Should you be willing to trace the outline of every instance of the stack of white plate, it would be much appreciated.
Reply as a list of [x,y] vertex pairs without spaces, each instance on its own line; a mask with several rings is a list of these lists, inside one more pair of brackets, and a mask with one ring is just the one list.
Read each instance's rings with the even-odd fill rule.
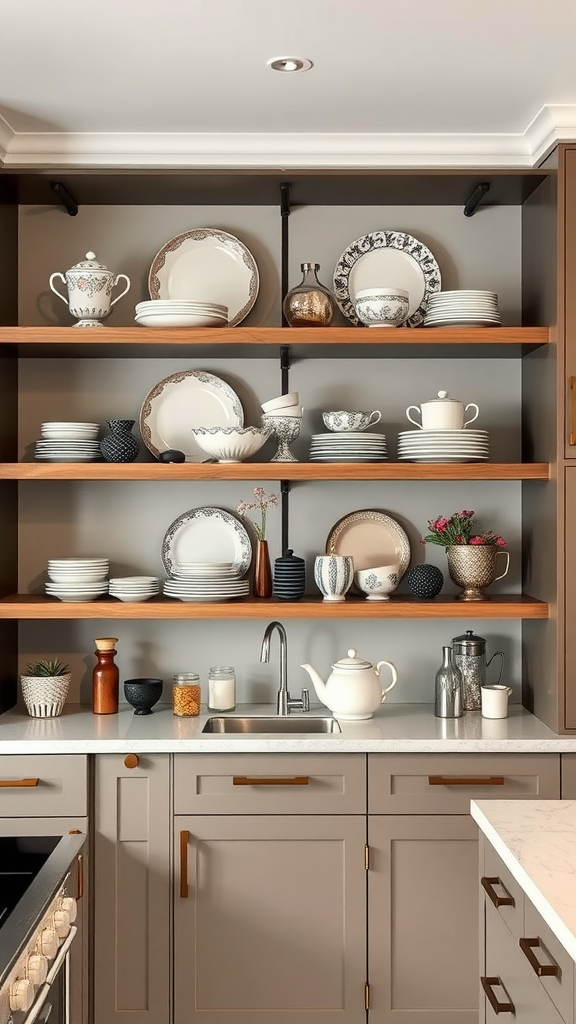
[[431,327],[464,326],[499,326],[502,322],[498,304],[498,296],[494,292],[479,290],[455,290],[439,292],[430,295],[423,325]]
[[386,439],[384,434],[355,431],[341,431],[337,432],[328,432],[312,435],[310,450],[310,460],[326,462],[370,462],[383,461],[387,459]]
[[220,304],[188,300],[157,299],[144,301],[137,304],[135,308],[136,313],[135,320],[140,325],[154,328],[165,327],[220,327],[228,324],[228,306]]
[[109,558],[68,558],[66,559],[53,559],[48,561],[47,570],[50,582],[46,583],[45,587],[47,595],[56,597],[62,601],[76,603],[94,600],[103,594],[108,594],[108,588]]
[[110,578],[109,583],[109,594],[114,597],[122,601],[133,603],[146,601],[153,597],[158,595],[160,591],[160,582],[159,578],[150,576],[133,576],[129,577]]
[[466,429],[456,430],[416,430],[400,432],[398,439],[398,460],[424,463],[455,463],[485,461],[489,459],[489,431]]
[[232,563],[197,562],[193,563],[180,563],[170,577],[165,581],[163,591],[166,596],[189,602],[211,602],[222,601],[249,595],[249,581],[241,578],[237,567]]
[[41,438],[36,442],[35,451],[35,459],[54,462],[82,462],[93,461],[101,456],[98,438],[100,427],[99,423],[79,422],[66,422],[52,421],[41,424]]

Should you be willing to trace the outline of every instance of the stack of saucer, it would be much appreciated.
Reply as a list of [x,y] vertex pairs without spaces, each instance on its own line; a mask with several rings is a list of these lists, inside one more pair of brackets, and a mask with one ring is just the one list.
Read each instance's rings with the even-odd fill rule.
[[434,327],[463,326],[500,326],[502,322],[498,306],[498,296],[494,292],[478,290],[457,290],[433,293],[429,298],[426,315],[422,326]]
[[193,563],[180,563],[164,583],[163,590],[164,595],[187,602],[211,602],[222,601],[249,595],[249,581],[242,578],[237,568],[233,563],[195,562]]
[[160,582],[159,578],[150,576],[133,576],[129,577],[111,578],[109,581],[109,594],[114,597],[122,601],[133,603],[146,601],[153,597],[158,595],[160,591]]
[[421,463],[455,463],[487,461],[489,457],[489,431],[464,428],[452,430],[414,430],[400,432],[398,438],[398,461],[409,461]]
[[310,460],[325,462],[370,462],[383,461],[387,459],[386,439],[384,434],[355,431],[330,432],[312,435],[310,450]]
[[84,462],[93,461],[101,457],[98,439],[100,424],[96,423],[74,422],[62,422],[54,421],[41,424],[41,438],[35,444],[35,459],[53,462]]
[[158,299],[143,301],[137,304],[135,308],[135,320],[139,325],[153,328],[166,327],[220,327],[228,324],[228,306],[214,303],[186,300]]
[[50,582],[45,585],[46,594],[53,596],[64,602],[75,603],[91,601],[108,592],[109,558],[77,558],[53,559],[48,561],[47,570]]

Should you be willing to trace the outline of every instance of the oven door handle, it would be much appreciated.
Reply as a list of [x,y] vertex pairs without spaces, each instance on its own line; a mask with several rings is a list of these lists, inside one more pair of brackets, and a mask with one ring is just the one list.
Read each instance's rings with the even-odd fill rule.
[[71,945],[77,933],[77,926],[72,926],[69,933],[59,951],[47,975],[45,984],[51,986],[65,959]]

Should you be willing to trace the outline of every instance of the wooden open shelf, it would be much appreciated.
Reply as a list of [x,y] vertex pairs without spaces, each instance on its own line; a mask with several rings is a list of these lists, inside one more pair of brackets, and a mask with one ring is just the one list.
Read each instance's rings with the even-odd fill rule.
[[187,328],[150,329],[139,327],[108,327],[94,328],[0,326],[0,352],[3,346],[15,347],[19,356],[50,357],[54,356],[103,357],[149,357],[161,354],[185,355],[190,348],[197,356],[209,351],[216,356],[242,355],[268,357],[278,356],[281,346],[289,346],[294,355],[325,357],[351,356],[355,357],[398,356],[405,350],[406,354],[427,356],[472,354],[475,358],[520,355],[550,342],[549,327],[508,327],[396,328],[333,327],[312,329],[283,327]]
[[84,603],[65,603],[47,596],[19,594],[0,599],[0,619],[148,619],[152,620],[197,619],[258,619],[262,618],[295,619],[441,619],[464,618],[468,620],[493,619],[547,619],[549,615],[548,604],[523,595],[497,595],[484,602],[460,602],[453,597],[439,598],[432,601],[421,601],[415,598],[403,596],[394,597],[387,601],[376,602],[357,597],[347,597],[343,603],[324,602],[321,597],[310,596],[296,602],[282,601],[274,599],[241,598],[223,602],[187,603],[175,599],[160,597],[144,602],[132,604],[108,598]]
[[206,464],[163,464],[158,462],[125,464],[103,463],[35,463],[0,463],[0,480],[62,480],[141,481],[272,480],[309,481],[350,480],[377,481],[394,480],[401,481],[456,480],[548,480],[550,471],[549,463],[499,463],[419,464],[398,462],[360,463],[270,463]]

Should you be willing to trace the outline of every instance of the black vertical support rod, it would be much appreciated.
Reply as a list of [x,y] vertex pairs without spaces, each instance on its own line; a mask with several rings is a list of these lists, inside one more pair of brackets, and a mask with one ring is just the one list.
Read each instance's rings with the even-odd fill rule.
[[473,216],[479,204],[490,189],[490,182],[483,182],[478,184],[476,188],[467,201],[463,209],[464,216],[469,217]]
[[281,388],[281,394],[287,394],[289,391],[289,380],[290,358],[290,347],[282,345],[280,349]]
[[76,201],[61,182],[55,181],[50,181],[50,187],[70,216],[76,216],[78,213],[78,205]]
[[283,556],[289,548],[289,499],[290,483],[286,480],[280,480],[281,502],[281,552]]
[[[280,186],[281,238],[281,296],[282,304],[289,289],[289,270],[288,266],[289,252],[289,230],[288,219],[290,215],[290,183],[284,181]],[[282,326],[287,327],[287,321],[282,310]]]

